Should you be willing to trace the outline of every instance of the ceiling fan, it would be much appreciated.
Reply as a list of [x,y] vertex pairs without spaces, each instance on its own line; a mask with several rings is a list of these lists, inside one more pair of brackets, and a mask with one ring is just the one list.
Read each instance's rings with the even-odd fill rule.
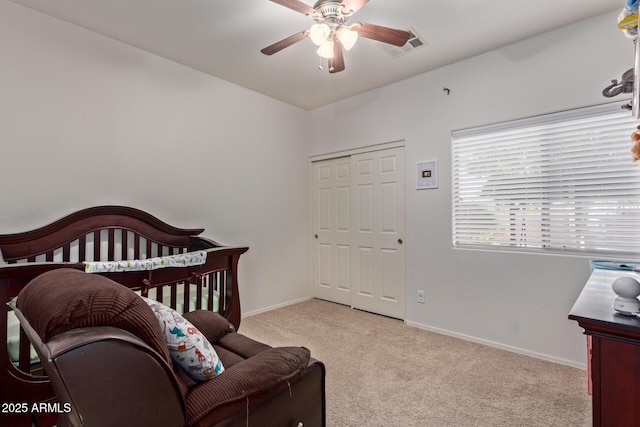
[[317,54],[329,61],[329,73],[336,73],[345,70],[343,48],[350,51],[359,36],[398,46],[404,46],[410,37],[410,32],[361,22],[349,25],[345,24],[353,14],[365,5],[370,0],[320,0],[312,7],[299,0],[270,0],[276,3],[308,16],[315,21],[311,28],[292,35],[269,46],[262,49],[261,52],[266,55],[271,55],[308,37],[318,46]]

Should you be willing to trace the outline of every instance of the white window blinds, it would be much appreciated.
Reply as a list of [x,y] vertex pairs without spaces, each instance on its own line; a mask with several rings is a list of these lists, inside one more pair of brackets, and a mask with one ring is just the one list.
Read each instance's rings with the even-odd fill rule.
[[547,115],[500,124],[452,132],[453,188],[453,243],[455,247],[525,250],[612,256],[640,256],[640,164],[632,163],[630,135],[638,123],[617,103]]

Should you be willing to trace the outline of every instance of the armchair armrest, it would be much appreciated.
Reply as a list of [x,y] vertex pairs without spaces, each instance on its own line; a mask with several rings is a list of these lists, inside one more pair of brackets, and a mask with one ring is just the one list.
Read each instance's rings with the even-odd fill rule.
[[227,333],[235,332],[234,326],[226,319],[218,313],[206,310],[196,310],[182,314],[184,315],[182,316],[195,326],[207,339],[212,345]]

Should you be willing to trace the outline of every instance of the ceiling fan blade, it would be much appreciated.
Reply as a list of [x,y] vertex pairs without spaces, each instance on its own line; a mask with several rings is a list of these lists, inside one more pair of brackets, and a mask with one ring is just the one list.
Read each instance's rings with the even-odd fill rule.
[[329,73],[336,73],[344,70],[345,66],[342,46],[339,42],[335,41],[333,47],[334,57],[329,60]]
[[345,10],[350,10],[354,12],[355,12],[364,6],[370,0],[342,0],[342,5],[344,6]]
[[407,42],[410,37],[410,33],[406,31],[365,23],[359,23],[352,26],[352,30],[356,31],[360,36],[401,47]]
[[308,36],[308,31],[302,31],[302,32],[294,34],[267,47],[261,49],[261,52],[266,55],[272,55],[287,47],[288,47],[302,40]]
[[281,5],[306,15],[311,15],[316,11],[312,7],[298,0],[270,0],[273,2]]

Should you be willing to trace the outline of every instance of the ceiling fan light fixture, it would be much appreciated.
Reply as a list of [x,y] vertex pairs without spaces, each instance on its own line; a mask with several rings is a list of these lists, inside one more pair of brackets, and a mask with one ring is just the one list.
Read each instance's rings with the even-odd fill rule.
[[326,41],[322,44],[320,46],[317,50],[317,54],[321,57],[327,59],[332,59],[334,56],[334,42],[330,40]]
[[316,46],[320,46],[328,40],[326,39],[330,36],[331,32],[329,25],[323,23],[321,24],[316,24],[312,25],[309,31],[309,37]]
[[349,51],[355,44],[358,38],[358,32],[354,31],[349,27],[343,25],[337,32],[336,36],[344,48],[345,50]]
[[317,0],[312,8],[303,0],[270,0],[273,2],[305,15],[315,22],[309,29],[296,33],[262,49],[261,52],[266,55],[272,55],[306,38],[310,38],[317,47],[316,52],[320,57],[329,60],[329,72],[335,73],[345,70],[344,52],[353,48],[357,40],[361,37],[400,47],[406,45],[412,34],[411,32],[362,22],[345,25],[354,13],[367,4],[370,0]]

